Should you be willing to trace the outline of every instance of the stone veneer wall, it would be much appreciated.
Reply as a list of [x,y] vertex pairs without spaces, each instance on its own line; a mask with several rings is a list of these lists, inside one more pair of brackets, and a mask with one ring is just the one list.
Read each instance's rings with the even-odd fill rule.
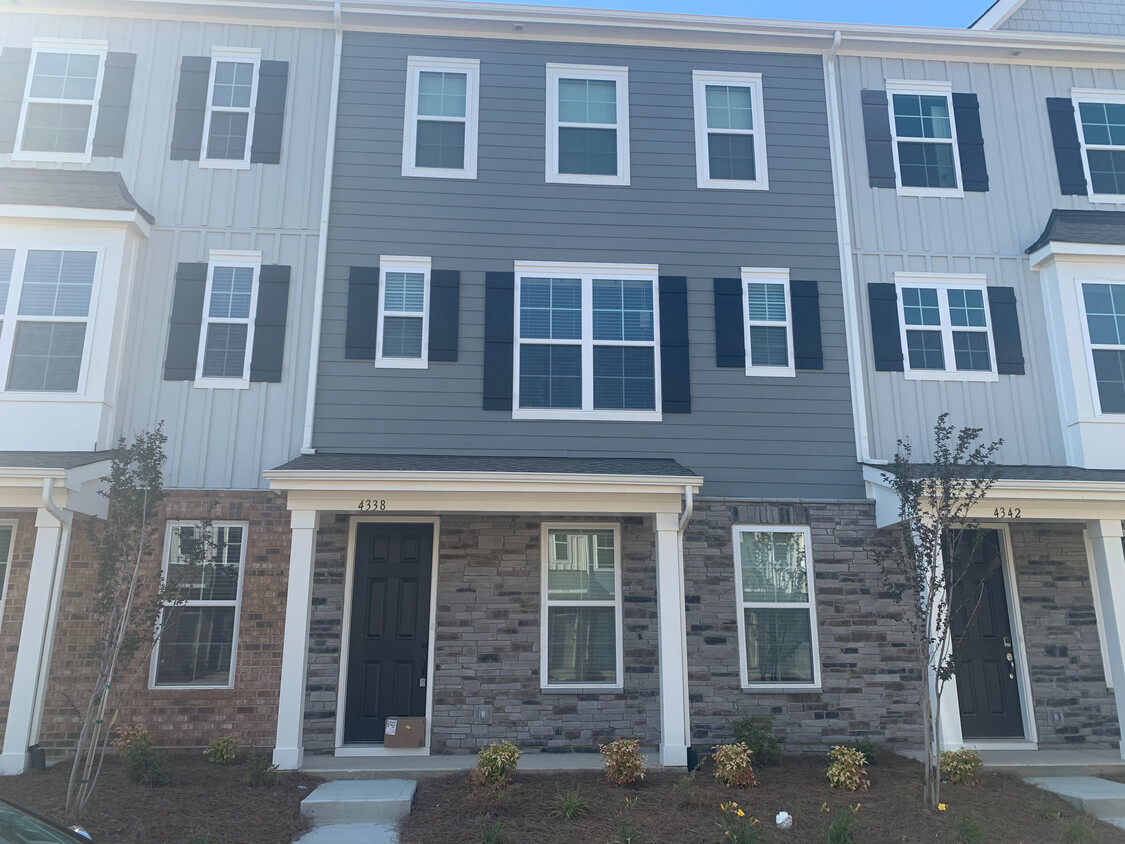
[[[0,742],[3,741],[9,707],[13,675],[17,654],[24,612],[24,608],[36,533],[34,512],[24,511],[0,511],[0,521],[16,521],[15,539],[9,564],[7,589],[0,607]],[[3,578],[0,578],[0,591],[4,588]]]

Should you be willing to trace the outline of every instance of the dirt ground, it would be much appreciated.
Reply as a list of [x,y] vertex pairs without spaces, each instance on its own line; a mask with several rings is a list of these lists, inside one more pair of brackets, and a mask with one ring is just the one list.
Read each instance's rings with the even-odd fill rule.
[[[412,814],[404,824],[402,844],[481,842],[485,830],[500,821],[504,844],[601,844],[627,840],[632,844],[717,844],[725,839],[719,825],[721,801],[735,800],[748,816],[757,817],[761,842],[824,842],[827,822],[855,805],[855,844],[878,842],[1032,844],[1125,842],[1125,832],[1082,815],[1056,799],[1012,776],[985,773],[976,787],[943,786],[946,812],[927,811],[920,808],[922,765],[885,751],[869,769],[871,790],[850,793],[829,788],[822,757],[784,757],[781,767],[759,769],[760,788],[728,789],[715,781],[709,763],[696,776],[701,791],[698,806],[682,806],[673,788],[680,775],[654,771],[636,789],[611,786],[596,772],[515,775],[516,786],[504,806],[491,809],[473,797],[467,774],[420,780]],[[556,795],[576,788],[586,803],[586,816],[567,821],[552,814]],[[975,821],[983,836],[959,839],[956,830],[965,817]],[[623,817],[640,831],[634,838],[618,837],[614,817]],[[774,818],[781,809],[795,816],[794,828],[787,832],[776,830]],[[631,809],[626,806],[626,798],[637,798]]]

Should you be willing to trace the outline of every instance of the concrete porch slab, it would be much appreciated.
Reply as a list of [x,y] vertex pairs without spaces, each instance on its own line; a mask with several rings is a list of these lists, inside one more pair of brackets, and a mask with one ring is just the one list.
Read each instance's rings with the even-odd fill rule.
[[[376,779],[408,776],[412,778],[442,775],[457,772],[466,772],[476,764],[477,756],[473,754],[428,756],[378,756],[362,757],[306,756],[303,771],[323,778]],[[604,764],[600,753],[523,753],[518,764],[517,772],[557,772],[591,770],[601,770]],[[659,755],[655,747],[641,750],[648,758],[646,769],[659,768]]]
[[1055,794],[1067,803],[1100,819],[1125,816],[1125,784],[1090,776],[1069,776],[1067,777],[1033,777],[1026,780],[1031,784]]
[[301,803],[301,814],[310,819],[315,826],[351,824],[374,824],[398,821],[410,813],[416,785],[413,780],[383,779],[379,780],[335,780],[318,785]]
[[314,828],[295,839],[294,844],[398,844],[399,839],[397,825],[393,823],[379,823],[377,824],[333,824]]
[[[1112,773],[1125,773],[1125,762],[1117,750],[1096,748],[1062,748],[1058,749],[1000,749],[979,751],[985,768],[991,771],[1008,773],[1025,778],[1043,777],[1096,776]],[[921,761],[923,757],[920,750],[905,750],[900,752],[909,758]]]

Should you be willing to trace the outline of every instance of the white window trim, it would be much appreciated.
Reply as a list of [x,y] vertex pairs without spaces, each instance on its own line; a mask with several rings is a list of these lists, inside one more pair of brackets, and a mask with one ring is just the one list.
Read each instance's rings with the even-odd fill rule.
[[[212,250],[209,256],[207,276],[197,358],[197,365],[194,387],[204,389],[249,389],[257,305],[260,286],[261,252],[251,251],[220,251]],[[240,378],[204,377],[203,372],[208,328],[211,323],[226,324],[247,324],[247,337],[243,373]],[[253,269],[253,277],[248,318],[213,318],[209,316],[214,271],[217,266]]]
[[[513,420],[532,420],[660,421],[662,417],[662,397],[660,352],[659,269],[657,265],[605,264],[576,264],[560,262],[517,262],[515,264],[513,371]],[[582,408],[520,408],[519,399],[520,367],[520,347],[524,341],[520,334],[520,319],[521,277],[581,278],[582,292],[582,339],[565,341],[530,338],[525,342],[532,344],[582,345]],[[653,289],[653,341],[598,341],[598,345],[631,346],[652,346],[654,350],[654,410],[593,409],[593,328],[592,283],[594,277],[611,279],[652,281]]]
[[[402,154],[402,176],[438,178],[476,179],[479,119],[479,59],[408,56],[407,63],[406,108]],[[416,164],[416,134],[418,121],[423,118],[418,113],[419,74],[424,71],[464,73],[466,77],[466,118],[452,118],[424,115],[424,119],[447,122],[463,122],[465,126],[464,165],[462,169],[421,167]]]
[[[904,377],[908,380],[962,381],[969,382],[995,382],[999,380],[986,276],[974,274],[911,273],[895,272],[896,293],[901,344],[903,353]],[[987,335],[991,369],[987,371],[981,370],[955,370],[955,359],[952,335],[955,329],[950,320],[947,294],[943,288],[970,289],[980,290],[982,294],[986,324],[983,332]],[[907,326],[905,318],[903,292],[903,287],[914,288],[935,288],[939,290],[938,300],[941,322],[940,326],[909,326],[910,329],[940,331],[943,345],[943,358],[947,368],[943,370],[933,370],[911,369],[907,341]],[[959,327],[955,330],[981,332],[979,327]]]
[[[621,557],[621,530],[618,523],[544,522],[541,526],[541,562],[540,689],[555,691],[560,690],[593,689],[600,691],[619,691],[623,689],[624,669],[623,646],[623,611]],[[548,607],[614,607],[616,626],[616,681],[612,683],[590,683],[570,684],[548,683]],[[614,536],[615,600],[584,601],[559,599],[548,599],[548,579],[549,538],[551,530],[612,530]]]
[[[92,150],[104,75],[106,56],[108,52],[108,41],[35,38],[32,43],[32,50],[16,134],[15,148],[12,154],[12,160],[64,163],[89,163],[92,158]],[[25,151],[21,149],[27,113],[30,101],[38,102],[79,105],[87,105],[87,100],[68,100],[52,98],[31,98],[31,90],[37,58],[40,52],[99,55],[99,66],[93,96],[85,150],[81,153],[69,153],[42,151]]]
[[[761,73],[738,73],[714,71],[694,70],[693,75],[697,185],[700,189],[768,190],[768,177],[765,128]],[[710,178],[708,136],[712,131],[722,134],[748,135],[753,136],[756,180],[720,180]],[[747,87],[751,90],[753,128],[749,130],[711,129],[707,126],[706,89],[708,85]]]
[[1102,279],[1082,277],[1075,279],[1078,313],[1082,331],[1083,351],[1086,362],[1087,372],[1093,403],[1093,413],[1098,422],[1117,424],[1125,424],[1125,413],[1104,413],[1102,410],[1093,355],[1094,348],[1115,350],[1124,348],[1122,346],[1106,344],[1094,344],[1090,336],[1083,288],[1084,284],[1105,284],[1115,286],[1125,286],[1125,280]]
[[[238,581],[235,600],[186,600],[180,606],[196,606],[211,607],[234,606],[235,610],[233,629],[231,659],[228,682],[224,684],[157,685],[156,679],[160,650],[163,644],[162,637],[158,638],[156,645],[151,650],[148,688],[154,690],[234,689],[236,675],[241,611],[249,535],[249,521],[226,520],[212,522],[212,528],[242,527],[242,540],[240,551]],[[169,521],[166,526],[161,573],[163,582],[167,582],[169,559],[172,546],[172,532],[177,527],[196,527],[198,523],[187,521]],[[163,611],[163,604],[156,621],[158,634]]]
[[[380,283],[375,366],[382,368],[427,369],[428,363],[431,281],[431,259],[427,257],[381,256],[379,260]],[[422,322],[421,357],[417,359],[389,358],[383,356],[384,321],[388,313],[386,302],[386,275],[390,272],[419,273],[424,275],[424,289],[423,309],[421,315]],[[391,315],[418,318],[417,312],[406,312],[394,311]]]
[[[552,183],[626,186],[630,184],[629,137],[628,67],[546,63],[546,182]],[[614,176],[586,174],[560,174],[558,164],[558,134],[560,127],[571,126],[583,128],[612,128],[607,124],[561,124],[559,120],[558,86],[561,78],[612,81],[616,83],[616,128],[618,173]]]
[[[257,48],[235,48],[213,47],[211,51],[211,64],[208,84],[205,116],[199,165],[205,168],[246,170],[250,168],[250,163],[259,80],[260,74],[261,50]],[[217,107],[220,112],[248,112],[246,144],[243,158],[239,160],[231,159],[211,159],[207,157],[210,128],[213,112],[217,109],[213,104],[213,96],[216,77],[216,66],[219,61],[230,62],[249,63],[253,65],[253,75],[249,108]]]
[[[812,551],[811,530],[810,526],[750,525],[737,524],[732,527],[732,534],[735,575],[735,604],[739,643],[740,669],[740,686],[744,690],[807,691],[818,691],[821,687],[821,671],[816,602],[814,586],[815,577]],[[746,608],[777,609],[809,609],[813,672],[813,683],[749,683],[748,676],[744,612]],[[805,561],[808,602],[747,602],[743,598],[742,568],[740,534],[753,532],[774,533],[803,533],[805,540]]]
[[[788,268],[780,269],[754,268],[742,267],[741,272],[743,328],[745,342],[745,370],[747,376],[796,377],[793,341],[793,325]],[[749,310],[748,285],[750,282],[782,284],[784,288],[786,319],[784,326],[786,330],[788,358],[786,367],[764,366],[752,366],[750,326],[778,327],[777,321],[750,321]]]
[[[886,80],[886,86],[897,191],[899,195],[906,196],[963,198],[964,194],[956,122],[952,100],[952,83],[945,81]],[[899,139],[896,125],[894,107],[894,94],[911,94],[927,96],[945,96],[950,117],[951,139],[934,139],[933,143],[944,143],[951,140],[957,188],[933,188],[909,186],[902,186],[898,147]],[[927,139],[912,137],[905,137],[900,140],[909,143],[928,143]]]
[[1082,164],[1086,181],[1089,199],[1094,202],[1125,204],[1125,194],[1099,194],[1094,192],[1088,160],[1087,150],[1091,148],[1096,149],[1116,150],[1125,152],[1125,145],[1087,144],[1079,106],[1083,102],[1125,104],[1125,90],[1072,88],[1071,94],[1081,149]]
[[[0,311],[0,399],[8,397],[26,400],[31,397],[50,397],[51,402],[60,398],[75,399],[85,395],[98,299],[105,252],[104,247],[74,246],[53,244],[13,245],[0,243],[0,248],[16,251],[5,310]],[[7,386],[10,375],[14,341],[18,325],[22,322],[75,323],[81,322],[86,325],[81,366],[76,390],[64,392],[43,390],[37,391],[9,390]],[[28,251],[95,252],[96,256],[89,306],[86,317],[22,316],[18,314],[18,306],[22,291]]]
[[0,628],[2,628],[6,598],[13,565],[13,558],[16,545],[16,538],[18,530],[18,521],[6,519],[0,521],[0,527],[11,527],[11,532],[9,544],[7,551],[7,561],[4,575],[0,580]]

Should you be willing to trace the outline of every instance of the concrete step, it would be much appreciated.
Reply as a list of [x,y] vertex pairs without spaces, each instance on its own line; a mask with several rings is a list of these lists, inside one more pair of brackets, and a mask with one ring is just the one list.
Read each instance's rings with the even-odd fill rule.
[[410,812],[416,786],[414,780],[381,779],[377,780],[337,780],[324,783],[315,788],[301,803],[301,814],[312,821],[314,826],[323,826],[331,824],[373,824],[395,822],[407,816]]
[[1112,825],[1125,830],[1125,817],[1111,817],[1107,818],[1103,818],[1102,820]]
[[314,828],[298,837],[293,844],[398,844],[399,839],[397,825],[393,823],[380,823],[378,824],[331,824]]
[[1125,784],[1090,776],[1068,776],[1066,777],[1037,777],[1027,778],[1028,782],[1040,788],[1053,793],[1069,804],[1099,819],[1125,817]]

